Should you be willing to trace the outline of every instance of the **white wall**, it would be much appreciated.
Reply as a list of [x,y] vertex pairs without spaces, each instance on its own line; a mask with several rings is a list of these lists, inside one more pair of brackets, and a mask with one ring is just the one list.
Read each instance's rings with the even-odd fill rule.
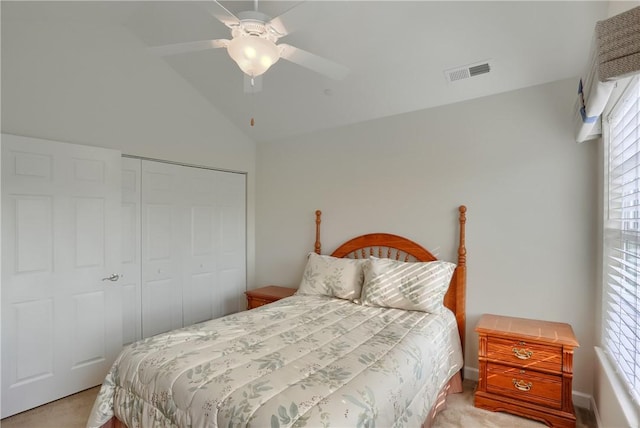
[[596,248],[598,161],[596,144],[575,144],[571,117],[577,82],[572,79],[447,106],[407,114],[258,146],[256,246],[257,250],[256,285],[277,284],[296,286],[300,281],[306,253],[314,248],[314,209],[323,209],[323,252],[330,252],[342,241],[363,233],[382,231],[404,235],[430,248],[443,259],[456,261],[457,205],[468,205],[467,226],[468,271],[466,365],[477,369],[477,337],[472,329],[483,312],[571,323],[581,345],[575,355],[574,390],[591,395],[592,391],[594,359],[593,343],[597,253]]
[[248,283],[253,283],[255,208],[255,144],[200,95],[161,59],[150,55],[142,43],[121,26],[86,24],[52,19],[28,20],[22,12],[22,6],[4,2],[2,8],[2,132],[7,133],[117,149],[127,154],[245,172],[248,172]]

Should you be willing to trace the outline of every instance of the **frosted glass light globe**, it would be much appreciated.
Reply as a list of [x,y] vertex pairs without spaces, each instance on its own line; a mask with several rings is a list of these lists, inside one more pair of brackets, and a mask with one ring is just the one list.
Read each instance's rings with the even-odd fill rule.
[[280,59],[279,50],[275,44],[269,40],[253,35],[243,35],[234,38],[230,41],[227,47],[228,53],[243,72],[252,77],[258,76],[264,73],[274,64]]

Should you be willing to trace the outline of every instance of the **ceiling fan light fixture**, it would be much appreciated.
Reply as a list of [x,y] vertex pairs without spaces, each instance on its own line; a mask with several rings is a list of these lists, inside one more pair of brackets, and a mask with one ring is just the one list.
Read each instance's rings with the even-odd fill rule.
[[279,49],[274,42],[265,38],[254,35],[248,34],[234,37],[229,43],[227,47],[228,54],[237,64],[244,73],[252,77],[256,77],[264,73],[281,58]]

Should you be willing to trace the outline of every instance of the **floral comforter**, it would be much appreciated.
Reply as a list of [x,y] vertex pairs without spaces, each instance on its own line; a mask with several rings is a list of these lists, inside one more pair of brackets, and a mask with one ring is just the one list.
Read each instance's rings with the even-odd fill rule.
[[362,306],[349,301],[321,296],[292,296],[269,305],[206,322],[142,340],[125,348],[106,377],[95,403],[87,427],[100,427],[114,415],[129,427],[362,427],[419,427],[426,417],[439,391],[462,366],[461,348],[454,315],[447,310],[440,314]]

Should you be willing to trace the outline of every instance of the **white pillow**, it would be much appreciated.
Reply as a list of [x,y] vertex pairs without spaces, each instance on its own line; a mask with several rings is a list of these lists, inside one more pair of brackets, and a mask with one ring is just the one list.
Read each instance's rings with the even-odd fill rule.
[[339,258],[323,255],[319,255],[313,252],[309,256],[297,294],[323,295],[352,300],[360,297],[363,281],[363,270],[364,260],[344,258]]
[[443,301],[455,268],[455,264],[443,261],[423,262],[405,262],[389,259],[382,259],[370,257],[364,267],[364,282],[362,292],[362,305],[377,306],[420,311],[432,313],[440,313],[444,306]]

